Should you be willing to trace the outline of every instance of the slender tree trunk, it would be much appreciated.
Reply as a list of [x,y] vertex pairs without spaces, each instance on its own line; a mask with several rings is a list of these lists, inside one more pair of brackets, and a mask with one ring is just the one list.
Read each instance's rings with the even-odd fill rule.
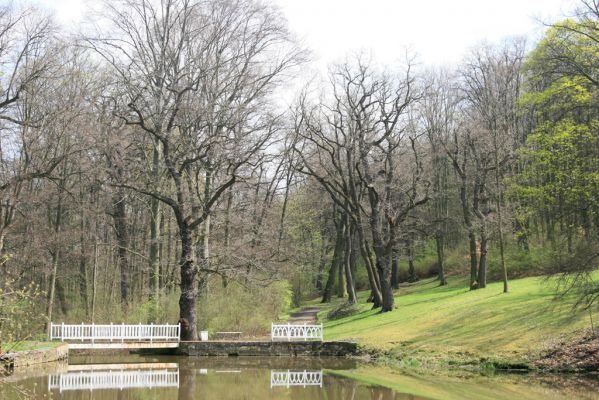
[[435,235],[436,249],[437,256],[438,278],[440,286],[443,286],[447,284],[445,273],[444,258],[444,234],[442,230],[438,230]]
[[289,192],[292,179],[293,179],[293,168],[288,168],[287,173],[285,190],[282,207],[279,224],[277,244],[277,251],[279,251],[284,232],[284,224],[288,203]]
[[[173,234],[172,229],[172,219],[169,213],[169,215],[166,226],[167,247],[166,250],[166,266],[165,264],[166,273],[164,286],[168,294],[172,291],[175,272],[177,262],[172,260],[173,256],[173,247],[176,247],[176,240]],[[173,246],[173,241],[175,241],[175,246]]]
[[341,266],[338,270],[337,295],[338,298],[345,298],[347,295],[347,286],[345,269],[345,265],[346,255],[349,260],[349,251],[350,251],[347,247],[347,240],[344,239],[344,245],[343,260]]
[[467,189],[465,177],[461,176],[462,181],[460,189],[460,199],[462,206],[464,222],[468,233],[470,261],[470,289],[476,289],[477,285],[477,274],[478,264],[476,247],[476,237],[474,232],[474,228],[472,224],[470,208],[468,204],[467,194],[466,193]]
[[[49,322],[52,322],[54,301],[55,300],[56,284],[60,250],[57,244],[51,252],[51,272],[50,285],[48,293],[47,310],[46,309],[47,321],[48,330],[50,325]],[[53,229],[56,241],[57,239],[61,229],[63,208],[62,203],[62,189],[59,187],[58,202],[55,217],[53,224]]]
[[502,205],[503,193],[501,183],[500,175],[499,154],[498,156],[499,148],[497,141],[497,132],[494,133],[494,143],[495,147],[494,151],[495,171],[495,181],[498,193],[496,197],[496,205],[498,216],[498,225],[500,256],[501,264],[503,275],[503,292],[508,293],[508,284],[507,269],[505,260],[504,247],[503,225],[502,214]]
[[[156,198],[150,198],[150,214],[149,263],[150,279],[149,283],[150,289],[150,299],[154,299],[158,301],[160,289],[160,268],[159,247],[161,213],[161,208],[160,201]],[[152,174],[157,186],[160,178],[159,173],[160,154],[159,150],[160,142],[156,139],[154,139]]]
[[408,244],[408,282],[415,282],[419,280],[415,269],[414,260],[415,251],[414,248],[414,233],[410,231],[409,235]]
[[353,233],[351,227],[351,223],[347,215],[346,220],[347,229],[346,227],[346,235],[344,260],[344,264],[346,287],[348,298],[348,303],[353,304],[357,304],[357,297],[356,297],[354,280],[352,275],[351,260]]
[[375,265],[372,259],[372,255],[365,239],[363,230],[359,222],[357,228],[357,229],[361,255],[366,267],[371,291],[371,295],[373,304],[373,308],[379,308],[382,304],[382,297],[379,278]]
[[[498,215],[499,244],[501,265],[503,274],[503,292],[506,293],[508,292],[508,279],[506,262],[505,261],[504,246],[503,223],[502,219],[501,198],[501,189],[499,189],[499,196],[498,197],[496,204]],[[496,175],[497,184],[499,188],[499,177]]]
[[47,305],[47,309],[46,313],[48,322],[52,322],[53,312],[53,307],[55,296],[57,270],[58,268],[59,250],[57,249],[52,252],[51,273],[49,292]]
[[[231,207],[232,209],[233,193],[230,187],[227,192],[226,201],[225,215],[224,228],[224,241],[225,253],[223,257],[223,263],[225,268],[229,268],[230,258],[230,244],[231,236],[230,223],[231,225],[230,219]],[[223,273],[222,278],[222,284],[225,289],[228,284],[227,274]]]
[[98,258],[98,245],[97,240],[94,243],[94,258],[92,276],[92,294],[91,317],[91,322],[94,323],[95,321],[96,297],[97,297],[97,280]]
[[114,209],[113,216],[116,234],[117,244],[117,254],[120,271],[120,293],[121,303],[124,308],[128,304],[129,281],[129,264],[128,260],[129,234],[127,224],[125,193],[122,188],[116,188],[115,194],[113,198],[114,204]]
[[323,289],[324,270],[327,259],[326,255],[328,246],[327,241],[324,235],[321,235],[321,249],[319,261],[319,267],[315,287],[318,293],[322,293]]
[[488,240],[485,227],[481,233],[480,252],[480,256],[478,276],[478,288],[486,288],[487,259],[488,245]]
[[161,213],[160,200],[151,197],[150,218],[150,237],[149,239],[150,243],[149,248],[150,292],[150,298],[158,301],[160,289],[160,267],[159,246]]
[[392,266],[391,283],[392,289],[396,290],[399,289],[399,280],[398,261],[398,257],[397,252],[393,251],[392,262]]
[[477,289],[478,285],[477,281],[478,277],[478,265],[477,248],[476,237],[474,232],[469,232],[468,236],[469,240],[470,265],[470,290]]
[[85,251],[85,238],[84,229],[85,225],[83,215],[81,215],[80,230],[80,243],[79,266],[79,292],[85,312],[86,317],[89,317],[89,303],[88,299],[87,274],[87,257]]

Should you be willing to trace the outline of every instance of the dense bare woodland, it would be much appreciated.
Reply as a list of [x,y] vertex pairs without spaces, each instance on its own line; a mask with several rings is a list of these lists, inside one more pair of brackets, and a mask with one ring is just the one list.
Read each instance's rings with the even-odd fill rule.
[[526,43],[518,37],[479,45],[456,68],[427,68],[409,53],[403,65],[383,67],[365,54],[348,55],[345,62],[330,66],[328,74],[306,83],[290,105],[283,101],[301,69],[310,63],[310,52],[294,39],[280,11],[266,2],[250,0],[113,0],[93,19],[97,23],[75,36],[64,33],[48,14],[34,8],[6,6],[0,12],[0,340],[8,341],[43,335],[47,322],[182,322],[184,339],[197,339],[198,329],[228,329],[258,336],[292,304],[320,295],[324,303],[339,295],[349,301],[341,312],[352,312],[357,290],[369,289],[372,306],[384,312],[402,313],[393,304],[400,283],[436,276],[442,286],[450,275],[468,275],[470,290],[483,290],[489,280],[503,280],[505,293],[509,291],[509,278],[556,273],[562,290],[576,290],[582,305],[591,306],[599,295],[597,270],[599,261],[599,2],[581,0],[572,18],[550,26],[540,43]]

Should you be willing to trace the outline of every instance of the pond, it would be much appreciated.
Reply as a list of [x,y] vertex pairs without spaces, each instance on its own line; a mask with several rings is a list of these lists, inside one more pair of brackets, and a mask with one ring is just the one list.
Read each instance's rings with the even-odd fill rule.
[[[18,373],[0,380],[0,399],[50,399],[97,400],[120,399],[126,400],[173,399],[293,399],[297,400],[312,399],[342,400],[374,399],[378,400],[467,398],[546,399],[574,398],[589,399],[599,398],[599,386],[594,379],[577,376],[560,376],[555,379],[539,378],[523,375],[505,375],[492,377],[464,374],[456,376],[423,376],[403,373],[382,367],[375,367],[345,359],[323,358],[195,357],[155,356],[128,355],[120,356],[71,357],[69,363],[49,365],[41,369]],[[376,382],[378,378],[394,381],[395,390],[362,381]],[[361,376],[359,381],[346,375]]]

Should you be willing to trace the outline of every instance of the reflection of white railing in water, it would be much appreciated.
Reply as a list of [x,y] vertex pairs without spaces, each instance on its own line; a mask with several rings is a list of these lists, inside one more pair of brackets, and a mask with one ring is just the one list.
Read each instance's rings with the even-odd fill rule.
[[51,323],[50,332],[50,340],[66,340],[89,341],[118,341],[122,342],[127,341],[173,341],[178,342],[180,339],[180,324],[176,325],[171,325],[167,324],[163,325],[142,325],[108,324],[104,325],[88,324],[73,325],[65,324],[57,324]]
[[305,386],[317,386],[322,387],[323,378],[323,374],[322,370],[316,371],[288,371],[271,371],[271,388],[276,387]]
[[143,388],[179,388],[179,370],[168,370],[164,369],[150,370],[121,370],[68,372],[70,373],[55,375],[50,375],[48,386],[49,390],[56,389],[60,391],[80,390],[116,389]]
[[283,341],[314,340],[323,341],[323,324],[315,325],[306,325],[308,324],[298,325],[288,324],[280,325],[272,324],[271,329],[271,341]]

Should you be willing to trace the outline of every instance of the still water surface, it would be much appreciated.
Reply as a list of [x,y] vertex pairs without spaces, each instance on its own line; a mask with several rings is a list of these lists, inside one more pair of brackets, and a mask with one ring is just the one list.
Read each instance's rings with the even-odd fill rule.
[[[125,400],[211,399],[225,400],[232,399],[357,400],[361,399],[384,400],[414,400],[434,398],[511,398],[567,399],[574,398],[599,398],[599,385],[595,386],[593,379],[581,384],[548,384],[536,381],[526,376],[514,376],[499,378],[484,377],[452,379],[445,382],[437,377],[433,378],[407,376],[397,373],[393,378],[398,387],[405,385],[407,391],[418,395],[403,393],[379,386],[363,383],[336,375],[340,373],[369,369],[355,361],[341,359],[265,358],[252,357],[198,358],[163,356],[135,356],[70,357],[69,364],[61,364],[16,374],[0,380],[0,400],[20,399]],[[569,382],[570,377],[561,378]]]
[[56,365],[51,369],[14,375],[0,384],[0,399],[7,400],[27,398],[40,399],[92,400],[209,399],[219,400],[238,399],[292,399],[296,400],[319,399],[335,400],[348,399],[376,399],[380,400],[421,399],[414,396],[397,393],[388,388],[359,383],[350,379],[335,376],[333,372],[351,370],[356,367],[355,361],[340,359],[264,358],[250,357],[206,358],[139,356],[114,356],[110,357],[71,357],[68,364]]

